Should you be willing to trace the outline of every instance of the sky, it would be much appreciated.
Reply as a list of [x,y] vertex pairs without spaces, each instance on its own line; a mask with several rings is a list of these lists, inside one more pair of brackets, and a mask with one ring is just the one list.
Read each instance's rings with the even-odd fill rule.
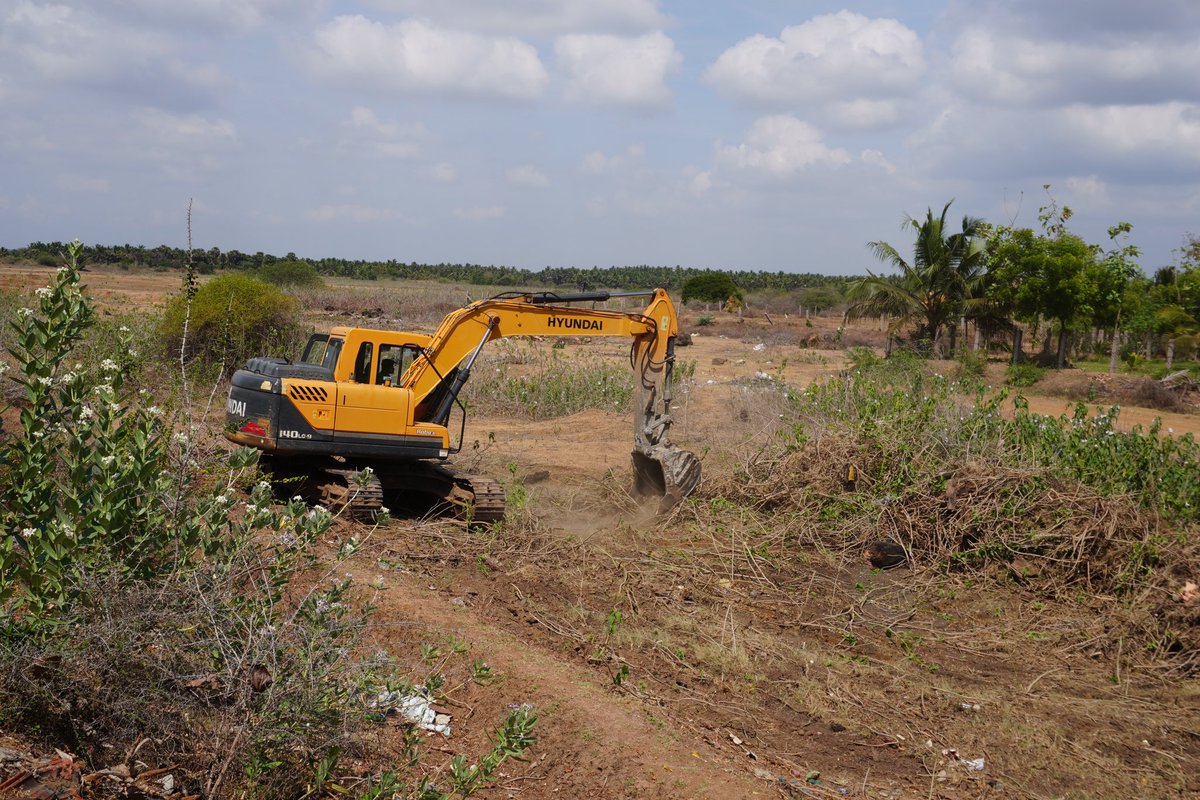
[[1109,225],[1128,220],[1146,272],[1174,262],[1187,234],[1200,234],[1200,0],[791,0],[176,0],[0,0],[0,247],[78,238],[88,243],[186,246],[189,202],[195,248],[377,260],[580,267],[638,264],[841,274],[887,269],[870,255],[867,242],[884,239],[907,253],[912,241],[901,222],[953,201],[949,214],[1033,228],[1049,199],[1073,209],[1072,231],[1105,245]]

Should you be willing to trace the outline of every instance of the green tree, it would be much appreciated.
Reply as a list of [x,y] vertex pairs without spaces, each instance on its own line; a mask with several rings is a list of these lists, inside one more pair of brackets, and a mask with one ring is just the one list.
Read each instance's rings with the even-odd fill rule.
[[912,231],[915,236],[911,263],[893,246],[883,241],[870,242],[869,246],[876,257],[900,271],[897,275],[883,276],[872,273],[849,284],[846,298],[851,301],[847,316],[887,315],[897,317],[895,327],[916,326],[915,338],[929,343],[930,351],[937,355],[944,351],[943,331],[950,330],[952,350],[959,321],[981,300],[986,256],[983,219],[963,216],[960,231],[950,233],[946,218],[952,201],[935,217],[930,207],[923,221],[907,215],[901,228]]
[[1132,228],[1129,222],[1120,222],[1107,230],[1112,246],[1098,264],[1097,321],[1111,328],[1109,373],[1115,373],[1119,352],[1120,329],[1123,321],[1122,315],[1125,308],[1126,288],[1130,282],[1142,274],[1136,260],[1140,255],[1140,249],[1127,241]]
[[741,302],[744,298],[744,294],[738,287],[731,276],[726,272],[708,271],[690,278],[684,282],[682,289],[682,300],[685,305],[692,300],[698,300],[707,303],[723,303],[732,297]]
[[323,282],[315,267],[309,262],[298,259],[284,259],[264,266],[255,271],[254,275],[260,280],[281,287],[299,287],[303,288],[320,286]]
[[1058,325],[1057,367],[1065,365],[1066,337],[1069,326],[1078,319],[1091,320],[1100,289],[1093,248],[1077,236],[1065,232],[1055,238],[1036,236],[1025,228],[1016,239],[1017,249],[1005,263],[1004,270],[997,277],[1000,283],[1010,282],[1015,288],[1012,295],[1015,311],[1020,318],[1035,321],[1040,318],[1056,321]]
[[173,299],[166,309],[160,328],[167,354],[177,355],[182,344],[186,356],[208,363],[236,363],[250,356],[291,352],[298,334],[297,302],[276,287],[242,274],[229,273],[217,277],[202,285],[197,291],[188,316],[186,298],[183,294]]

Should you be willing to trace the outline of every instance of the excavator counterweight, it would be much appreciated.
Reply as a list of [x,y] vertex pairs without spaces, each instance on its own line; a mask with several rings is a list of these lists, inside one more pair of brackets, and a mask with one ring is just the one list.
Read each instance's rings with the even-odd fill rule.
[[[660,509],[670,508],[695,490],[700,478],[700,463],[694,454],[671,445],[667,435],[671,424],[671,387],[678,319],[673,303],[663,288],[645,292],[507,293],[473,303],[448,314],[432,334],[345,327],[312,336],[300,360],[254,358],[234,374],[227,402],[226,438],[259,449],[276,475],[300,486],[313,501],[340,504],[362,513],[377,511],[391,496],[423,495],[477,522],[490,522],[503,517],[503,491],[490,477],[460,475],[443,463],[458,450],[448,427],[455,405],[466,412],[458,398],[484,345],[496,338],[518,336],[617,336],[631,339],[630,361],[638,386],[638,403],[634,421],[634,495],[661,497]],[[645,309],[635,312],[596,308],[593,304],[620,297],[648,297]]]

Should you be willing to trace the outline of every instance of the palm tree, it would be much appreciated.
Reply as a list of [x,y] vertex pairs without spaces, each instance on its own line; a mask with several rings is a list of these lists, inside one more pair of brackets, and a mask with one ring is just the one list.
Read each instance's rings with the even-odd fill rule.
[[894,316],[892,331],[916,324],[915,339],[927,341],[934,354],[942,351],[942,331],[949,330],[951,336],[950,349],[954,348],[959,319],[965,318],[979,301],[985,270],[985,245],[981,234],[985,224],[982,219],[964,216],[961,231],[947,235],[946,217],[952,201],[947,204],[937,218],[929,208],[923,221],[906,215],[901,228],[912,230],[916,234],[912,262],[906,261],[895,247],[883,241],[870,242],[869,247],[876,257],[898,269],[899,275],[881,276],[868,271],[868,276],[852,282],[847,288],[847,298],[852,302],[846,316]]

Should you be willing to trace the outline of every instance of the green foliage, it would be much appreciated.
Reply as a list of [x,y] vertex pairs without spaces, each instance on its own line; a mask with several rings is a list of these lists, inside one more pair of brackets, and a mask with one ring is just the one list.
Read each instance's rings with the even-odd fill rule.
[[634,391],[632,373],[627,367],[610,364],[597,358],[564,356],[558,351],[552,350],[548,358],[541,358],[532,372],[512,374],[508,364],[492,362],[476,369],[465,393],[469,407],[483,409],[493,413],[506,413],[542,419],[563,416],[591,409],[623,411],[628,408]]
[[704,327],[712,325],[714,321],[713,317],[709,315],[703,315],[698,318],[696,322],[697,326]]
[[275,287],[245,275],[227,274],[212,279],[199,288],[189,308],[185,295],[177,296],[167,307],[159,329],[167,356],[177,357],[182,343],[187,357],[206,363],[239,364],[250,356],[295,352],[299,332],[296,301]]
[[[968,388],[921,369],[919,365],[893,358],[855,371],[849,377],[810,387],[804,394],[804,406],[818,409],[861,440],[866,451],[876,453],[881,467],[876,491],[901,491],[932,481],[931,476],[966,458],[969,453],[988,453],[1007,464],[1045,467],[1061,478],[1075,480],[1106,496],[1127,496],[1172,520],[1186,522],[1200,521],[1200,448],[1191,436],[1162,436],[1161,420],[1147,430],[1119,431],[1115,426],[1120,407],[1089,417],[1082,403],[1072,416],[1047,417],[1031,413],[1022,397],[1015,398],[1012,419],[998,413],[1003,393],[985,401],[981,394],[973,405],[963,409],[955,398]],[[936,455],[919,449],[926,442],[936,448]]]
[[961,381],[979,380],[984,377],[987,363],[987,358],[985,354],[971,352],[964,349],[955,359],[958,363],[956,378]]
[[1031,363],[1018,363],[1009,365],[1007,369],[1005,383],[1010,386],[1023,388],[1032,386],[1039,382],[1044,376],[1045,370]]
[[731,298],[739,302],[744,301],[744,292],[738,287],[729,273],[710,271],[688,278],[682,285],[682,301],[685,305],[694,300],[707,303],[724,303]]
[[900,325],[915,325],[914,338],[931,350],[941,349],[943,331],[968,312],[982,294],[986,250],[983,236],[984,224],[981,219],[964,216],[960,231],[950,232],[947,222],[948,202],[938,217],[933,217],[931,208],[923,220],[906,217],[903,226],[915,234],[911,264],[894,246],[882,241],[871,242],[869,246],[876,257],[899,270],[896,276],[879,276],[872,273],[849,284],[846,297],[851,303],[847,313],[851,316],[895,316]]
[[291,287],[308,288],[321,286],[323,281],[314,266],[306,261],[295,259],[287,259],[274,262],[263,266],[254,271],[254,277],[264,282],[281,287]]
[[818,311],[824,311],[836,307],[844,301],[842,294],[835,287],[813,287],[800,290],[798,294],[798,302],[801,307]]

